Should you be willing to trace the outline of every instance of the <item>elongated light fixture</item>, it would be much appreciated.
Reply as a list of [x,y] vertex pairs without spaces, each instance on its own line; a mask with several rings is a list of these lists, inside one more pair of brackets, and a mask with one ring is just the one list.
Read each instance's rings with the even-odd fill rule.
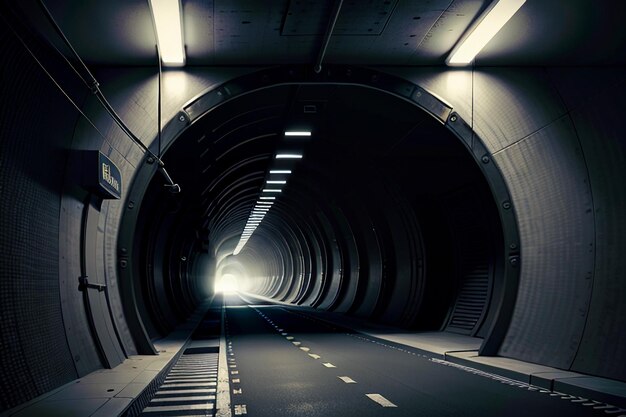
[[285,131],[285,136],[298,136],[307,137],[311,136],[311,132],[309,131]]
[[500,30],[522,6],[527,0],[499,0],[493,7],[488,10],[480,22],[466,38],[453,51],[447,61],[447,65],[466,65],[471,63],[475,57]]
[[276,159],[301,159],[303,155],[299,154],[277,154],[276,157]]
[[270,170],[269,174],[291,174],[292,171],[290,170]]
[[155,26],[158,44],[162,62],[166,66],[183,66],[185,63],[185,58],[182,27],[181,7],[180,0],[149,0],[150,4]]

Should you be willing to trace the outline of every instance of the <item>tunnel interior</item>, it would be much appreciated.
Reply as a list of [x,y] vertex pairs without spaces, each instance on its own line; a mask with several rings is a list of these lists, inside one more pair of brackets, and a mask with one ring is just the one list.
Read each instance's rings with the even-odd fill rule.
[[[225,276],[229,287],[287,303],[318,308],[416,330],[443,330],[483,338],[490,325],[489,306],[502,288],[502,228],[487,180],[463,142],[438,120],[414,104],[386,92],[359,85],[293,83],[260,89],[213,108],[190,126],[168,148],[163,158],[184,188],[180,194],[171,194],[157,173],[149,184],[133,232],[142,291],[140,302],[145,303],[147,328],[152,339],[166,335],[195,308],[198,302],[225,284],[219,281]],[[258,208],[262,220],[240,253],[232,255],[251,213]],[[263,189],[279,187],[274,200],[261,200]],[[282,153],[301,154],[301,160],[282,160],[275,157]],[[311,131],[311,137],[284,136],[287,131]]]
[[[394,400],[421,415],[425,387],[435,394],[432,416],[453,396],[461,416],[469,406],[492,406],[491,388],[508,378],[545,391],[558,403],[588,399],[614,414],[626,413],[626,280],[626,186],[626,143],[623,130],[626,32],[618,30],[625,3],[612,0],[601,7],[585,1],[526,2],[470,66],[450,67],[447,58],[496,1],[484,0],[359,2],[317,1],[313,17],[302,2],[214,2],[181,0],[187,60],[183,66],[161,68],[151,7],[148,2],[28,0],[0,5],[0,150],[0,413],[12,416],[62,414],[83,406],[81,415],[119,415],[126,408],[141,412],[141,393],[153,394],[186,346],[229,333],[220,326],[230,318],[231,343],[251,342],[237,360],[259,377],[246,380],[259,397],[299,402],[266,384],[268,369],[275,378],[287,378],[286,368],[266,366],[291,355],[293,368],[306,377],[328,370],[274,327],[292,325],[298,343],[319,344],[337,366],[331,380],[347,375],[381,390],[391,388],[400,372],[415,385]],[[117,195],[108,195],[96,186],[94,156],[116,169]],[[312,379],[307,396],[325,395],[349,408],[325,374]],[[509,392],[512,407],[496,415],[527,412],[536,400]],[[443,342],[416,361],[403,355],[432,336]],[[484,379],[474,385],[448,376],[465,366]],[[378,368],[383,378],[358,372],[389,357],[396,367]],[[337,33],[324,34],[334,9],[342,2]],[[353,350],[357,329],[378,329]],[[353,325],[333,330],[304,316]],[[207,307],[222,300],[217,294],[235,292],[225,298],[232,305]],[[320,69],[316,62],[325,40],[328,47]],[[200,319],[201,338],[189,336]],[[310,136],[286,136],[289,131],[311,132]],[[342,336],[325,348],[326,336]],[[293,159],[276,158],[281,154],[302,155]],[[379,21],[378,34],[367,31]]]

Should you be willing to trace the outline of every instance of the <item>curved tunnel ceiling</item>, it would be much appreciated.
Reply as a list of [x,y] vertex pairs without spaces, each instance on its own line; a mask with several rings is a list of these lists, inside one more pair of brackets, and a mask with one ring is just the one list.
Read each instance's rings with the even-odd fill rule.
[[[321,308],[420,329],[450,329],[457,332],[485,337],[494,323],[486,310],[502,296],[504,275],[503,229],[488,181],[467,146],[438,119],[405,98],[363,85],[327,82],[274,84],[230,99],[202,114],[169,145],[164,160],[183,188],[182,194],[172,195],[162,188],[160,176],[154,177],[141,207],[141,218],[158,218],[165,224],[185,224],[155,238],[151,230],[164,228],[157,222],[135,231],[136,247],[169,246],[169,250],[179,254],[181,244],[194,249],[185,259],[205,265],[200,274],[197,298],[213,291],[220,278],[226,275],[229,286],[284,302]],[[269,179],[286,180],[264,210],[265,216],[239,254],[233,255],[248,219]],[[158,300],[148,301],[152,319],[169,314]],[[152,294],[157,278],[149,274],[141,278],[147,294]],[[438,110],[436,100],[417,88],[416,98]],[[287,161],[276,159],[278,152],[303,154],[302,159]],[[285,137],[286,130],[311,131],[311,137]],[[147,256],[138,262],[156,264],[163,261]],[[269,170],[288,171],[292,173],[269,176]],[[165,201],[174,208],[163,214]],[[170,303],[179,304],[179,297],[170,298]]]

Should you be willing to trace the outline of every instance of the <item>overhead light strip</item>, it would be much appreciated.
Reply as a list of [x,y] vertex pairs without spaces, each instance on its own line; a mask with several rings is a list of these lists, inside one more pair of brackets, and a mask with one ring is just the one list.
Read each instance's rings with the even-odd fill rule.
[[[270,209],[276,197],[261,196],[252,209],[238,243],[232,255],[238,255],[241,251],[258,226],[259,226]],[[302,159],[302,154],[290,153],[279,153],[275,155],[275,159]],[[311,132],[305,131],[287,131],[284,136],[311,136]],[[262,188],[261,193],[280,193],[283,191],[279,188]],[[266,184],[271,185],[285,185],[287,180],[266,180]],[[279,169],[275,170],[270,170],[268,174],[291,174],[292,170],[284,170]]]
[[285,136],[295,137],[293,136],[300,137],[309,137],[311,136],[311,132],[309,131],[285,131]]
[[162,62],[166,66],[184,66],[185,60],[180,0],[149,0],[150,4],[156,31],[156,35]]
[[524,4],[527,0],[499,0],[494,6],[485,13],[483,18],[467,37],[454,49],[447,61],[447,65],[466,65],[471,63],[476,56]]

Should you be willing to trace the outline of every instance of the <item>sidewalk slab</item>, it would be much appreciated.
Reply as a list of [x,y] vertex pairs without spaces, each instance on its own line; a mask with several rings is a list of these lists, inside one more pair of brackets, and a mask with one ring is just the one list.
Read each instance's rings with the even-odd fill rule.
[[603,402],[620,407],[626,408],[626,383],[619,381],[583,374],[505,357],[479,356],[478,352],[483,339],[443,332],[411,332],[379,324],[367,323],[362,320],[345,316],[330,312],[323,312],[313,309],[306,309],[308,314],[326,322],[350,329],[362,334],[421,350],[430,356],[536,386],[552,391],[561,392]]
[[3,412],[0,416],[31,417],[49,416],[82,417],[116,416],[122,414],[149,386],[167,367],[178,355],[209,308],[208,302],[198,307],[188,320],[166,337],[155,342],[154,345],[159,355],[134,355],[129,357],[121,364],[114,368],[98,370],[46,393],[14,408]]

